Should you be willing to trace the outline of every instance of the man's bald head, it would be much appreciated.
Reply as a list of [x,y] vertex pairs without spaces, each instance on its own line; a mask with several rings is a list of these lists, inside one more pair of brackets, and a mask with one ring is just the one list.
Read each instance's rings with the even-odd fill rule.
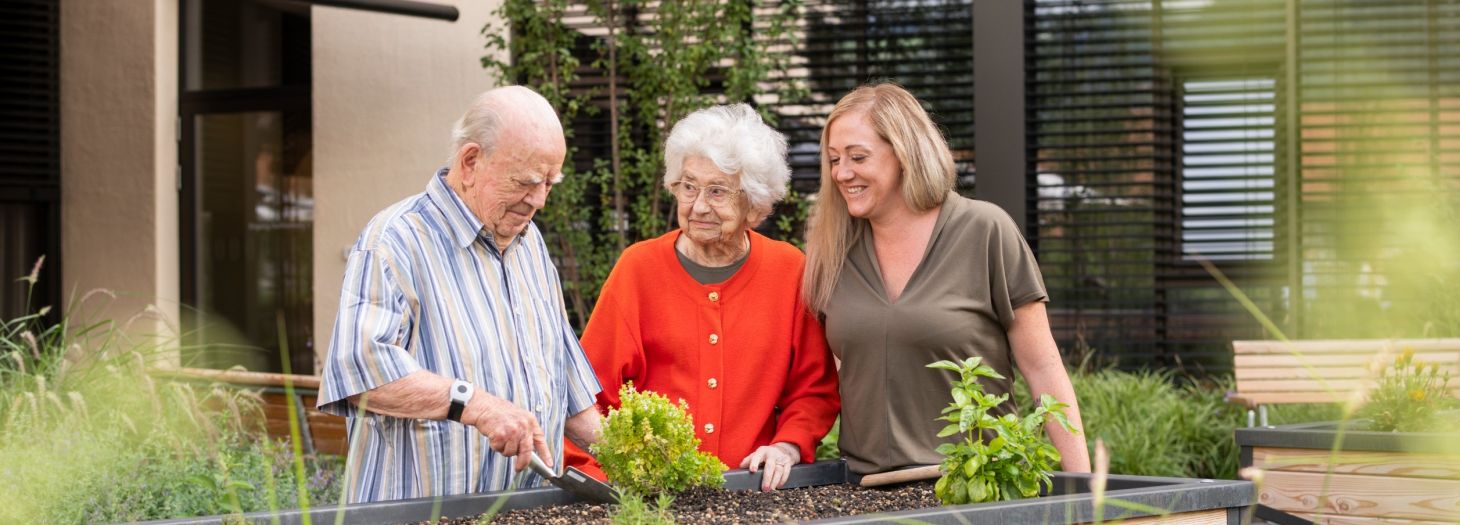
[[[483,156],[491,156],[496,148],[506,142],[515,142],[520,145],[553,147],[564,143],[563,132],[558,116],[547,100],[531,89],[521,86],[505,86],[488,90],[477,97],[465,113],[456,122],[452,132],[452,165],[461,146],[471,143],[481,145]],[[503,135],[505,130],[510,130],[511,137]]]

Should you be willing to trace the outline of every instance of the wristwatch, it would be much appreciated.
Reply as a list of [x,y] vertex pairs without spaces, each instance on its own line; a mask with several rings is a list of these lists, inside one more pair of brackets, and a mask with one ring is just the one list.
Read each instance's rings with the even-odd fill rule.
[[450,404],[446,418],[451,421],[460,422],[462,414],[467,404],[474,394],[474,387],[468,382],[459,379],[454,381],[450,389]]

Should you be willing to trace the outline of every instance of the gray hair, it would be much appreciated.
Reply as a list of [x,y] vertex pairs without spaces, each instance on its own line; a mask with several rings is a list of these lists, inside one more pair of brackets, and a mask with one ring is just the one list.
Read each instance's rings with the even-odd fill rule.
[[480,145],[483,157],[490,157],[493,152],[503,120],[492,103],[491,91],[487,91],[478,96],[460,118],[454,123],[451,133],[451,147],[448,166],[454,165],[456,160],[455,156],[461,147],[469,143],[475,143]]
[[747,195],[751,210],[751,224],[755,225],[771,213],[773,206],[786,196],[791,171],[786,161],[786,140],[783,135],[766,125],[756,111],[742,103],[729,105],[720,105],[699,110],[685,117],[675,125],[666,142],[664,186],[668,188],[682,177],[681,171],[685,157],[699,155],[711,160],[724,174],[741,173],[741,190]]
[[483,157],[491,157],[500,139],[504,127],[511,127],[514,134],[538,137],[555,136],[562,139],[562,130],[555,111],[547,100],[531,89],[523,86],[510,85],[490,89],[477,96],[469,107],[453,126],[451,136],[451,151],[448,165],[454,165],[456,153],[466,144],[473,143],[480,145]]

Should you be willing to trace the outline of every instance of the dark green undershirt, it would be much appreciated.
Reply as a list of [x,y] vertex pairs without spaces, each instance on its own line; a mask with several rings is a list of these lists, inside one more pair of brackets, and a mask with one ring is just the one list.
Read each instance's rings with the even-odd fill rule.
[[729,265],[721,267],[711,267],[698,264],[676,249],[675,252],[683,268],[698,282],[703,285],[719,284],[727,280],[737,272],[744,264],[748,257],[748,253]]

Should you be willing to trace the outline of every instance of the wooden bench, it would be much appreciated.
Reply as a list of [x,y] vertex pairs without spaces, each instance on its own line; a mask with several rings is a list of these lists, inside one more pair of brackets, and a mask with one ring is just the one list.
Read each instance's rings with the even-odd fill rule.
[[[1403,352],[1413,351],[1415,360],[1426,363],[1438,363],[1460,379],[1460,339],[1446,339],[1336,340],[1263,341],[1234,341],[1236,391],[1228,394],[1228,400],[1248,407],[1248,427],[1254,427],[1256,410],[1261,426],[1268,427],[1266,405],[1275,404],[1310,403],[1342,403],[1363,392],[1374,383],[1381,369],[1389,367]],[[1452,390],[1460,395],[1460,380],[1450,382]]]
[[[321,412],[315,409],[320,380],[318,376],[291,375],[233,370],[221,370],[181,368],[153,371],[156,376],[195,382],[221,383],[231,387],[252,389],[259,392],[262,400],[263,426],[268,436],[277,439],[291,440],[289,413],[289,405],[293,404],[296,413],[305,415],[299,422],[303,450],[307,453],[343,455],[347,452],[347,426],[345,418]],[[286,392],[286,382],[292,383],[295,396],[291,399]]]

